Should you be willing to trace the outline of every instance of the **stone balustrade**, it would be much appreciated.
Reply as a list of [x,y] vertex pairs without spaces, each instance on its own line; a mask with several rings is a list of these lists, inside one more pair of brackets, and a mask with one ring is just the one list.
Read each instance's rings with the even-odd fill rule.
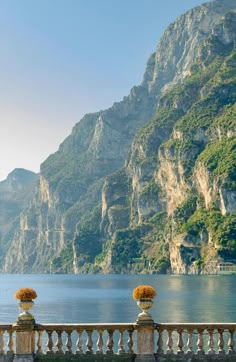
[[236,360],[236,352],[234,334],[236,330],[236,323],[229,324],[221,323],[193,323],[195,324],[187,323],[178,324],[174,323],[162,323],[160,324],[156,324],[156,329],[158,333],[157,347],[157,353],[159,356],[175,354],[180,355],[184,354],[190,357],[195,355],[204,356],[234,356],[232,360]]
[[45,354],[52,355],[69,355],[73,354],[77,355],[100,354],[113,354],[115,353],[119,355],[127,353],[133,355],[134,353],[133,345],[134,345],[133,335],[135,328],[135,324],[119,323],[121,324],[111,323],[107,324],[101,323],[95,324],[37,324],[34,329],[35,333],[35,340],[36,344],[35,351],[37,355]]
[[17,361],[21,362],[32,361],[133,361],[141,362],[163,361],[236,361],[236,323],[206,323],[162,323],[158,324],[151,321],[130,323],[62,324],[39,324],[19,321],[15,324],[0,324],[0,361]]

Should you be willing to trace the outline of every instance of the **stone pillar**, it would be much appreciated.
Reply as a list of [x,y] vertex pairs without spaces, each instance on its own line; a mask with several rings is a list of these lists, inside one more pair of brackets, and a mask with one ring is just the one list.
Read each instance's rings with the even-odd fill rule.
[[148,321],[139,321],[139,319],[136,323],[137,333],[137,355],[135,361],[136,362],[153,362],[155,361],[154,350],[154,323],[152,320]]
[[28,321],[22,320],[18,320],[16,324],[13,325],[13,327],[16,332],[16,354],[15,354],[13,362],[33,362],[34,360],[35,339],[34,328],[35,321],[33,320]]

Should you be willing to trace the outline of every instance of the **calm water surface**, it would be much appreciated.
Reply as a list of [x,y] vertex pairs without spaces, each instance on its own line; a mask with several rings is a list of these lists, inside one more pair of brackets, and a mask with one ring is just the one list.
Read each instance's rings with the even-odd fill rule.
[[122,322],[135,322],[137,315],[140,311],[132,297],[132,289],[140,284],[151,284],[157,291],[157,296],[151,312],[155,322],[236,322],[236,276],[175,276],[153,275],[13,275],[1,274],[0,279],[0,322],[14,322],[19,312],[17,301],[13,299],[14,292],[21,287],[32,287],[37,291],[38,297],[32,310],[37,322],[42,323],[61,323]]

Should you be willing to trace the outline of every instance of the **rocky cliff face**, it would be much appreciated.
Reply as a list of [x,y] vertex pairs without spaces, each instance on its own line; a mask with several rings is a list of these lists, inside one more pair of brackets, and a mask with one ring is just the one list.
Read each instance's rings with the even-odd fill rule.
[[[235,192],[233,162],[230,169],[221,174],[223,165],[217,161],[212,167],[211,158],[218,157],[219,146],[226,151],[230,161],[235,134],[235,119],[228,115],[234,114],[235,92],[234,56],[235,29],[235,1],[228,0],[204,4],[182,16],[166,30],[155,53],[150,57],[141,86],[133,87],[128,96],[107,110],[85,116],[74,128],[71,135],[62,143],[58,151],[47,159],[41,166],[41,173],[36,192],[21,215],[20,226],[11,240],[11,246],[6,256],[4,270],[14,272],[48,271],[85,272],[129,272],[146,270],[164,272],[171,269],[174,273],[200,270],[205,261],[202,244],[207,248],[211,243],[219,247],[221,231],[213,229],[207,224],[192,232],[192,227],[196,219],[205,217],[200,212],[220,218],[227,224],[233,223]],[[231,254],[230,245],[226,245],[225,253]],[[218,250],[211,256],[214,260],[219,254]],[[217,232],[218,240],[214,239]]]
[[9,242],[14,234],[14,230],[19,224],[19,215],[23,210],[29,200],[32,196],[34,191],[38,177],[38,175],[30,171],[23,169],[14,169],[8,176],[6,180],[0,182],[0,249],[0,260],[2,261],[7,249],[9,246]]
[[[235,83],[236,77],[235,67],[236,12],[228,12],[198,49],[197,62],[190,67],[189,76],[169,87],[159,99],[156,118],[138,132],[132,144],[129,159],[123,171],[123,179],[115,175],[107,178],[106,185],[103,189],[103,203],[104,207],[102,227],[107,236],[110,252],[101,264],[102,267],[110,265],[110,272],[128,272],[145,270],[153,272],[171,271],[175,273],[186,273],[213,272],[219,259],[236,259],[236,217],[235,200],[236,160],[235,155],[236,115],[235,111],[236,91]],[[117,219],[109,217],[110,210],[119,207],[121,211],[125,204],[126,224],[122,231],[113,226],[117,224]],[[124,194],[129,203],[124,204],[121,191],[117,194],[117,190],[124,190],[124,185],[130,185],[129,192]]]

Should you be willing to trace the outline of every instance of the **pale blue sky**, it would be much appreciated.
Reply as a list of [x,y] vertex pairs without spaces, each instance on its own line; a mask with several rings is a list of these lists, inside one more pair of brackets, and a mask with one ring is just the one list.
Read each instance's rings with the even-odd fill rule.
[[84,114],[104,109],[112,105],[114,101],[119,101],[128,94],[131,87],[141,82],[147,60],[150,54],[155,51],[159,39],[166,27],[185,11],[204,2],[199,0],[4,0],[0,0],[0,118],[1,122],[0,145],[0,179],[5,178],[8,173],[18,166],[38,172],[40,164],[50,154],[56,151],[59,145],[70,132],[75,123],[79,121]]

